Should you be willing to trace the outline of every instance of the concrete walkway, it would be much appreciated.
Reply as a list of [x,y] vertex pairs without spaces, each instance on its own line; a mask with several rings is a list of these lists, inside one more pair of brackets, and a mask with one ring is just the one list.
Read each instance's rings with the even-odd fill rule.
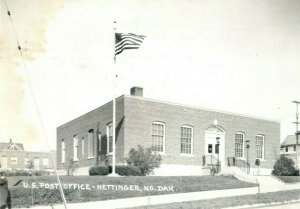
[[[209,199],[222,197],[226,197],[246,195],[256,194],[260,191],[261,193],[281,191],[285,190],[300,189],[300,183],[296,184],[286,184],[270,176],[259,176],[257,179],[261,187],[242,188],[236,189],[219,190],[196,192],[171,194],[140,197],[110,200],[92,202],[80,203],[76,203],[68,204],[67,207],[69,209],[81,208],[88,209],[93,209],[98,208],[105,209],[126,208],[159,204],[163,204],[190,201]],[[50,208],[59,209],[64,209],[64,205],[55,205],[53,206],[45,206],[33,207],[33,209],[52,209]]]

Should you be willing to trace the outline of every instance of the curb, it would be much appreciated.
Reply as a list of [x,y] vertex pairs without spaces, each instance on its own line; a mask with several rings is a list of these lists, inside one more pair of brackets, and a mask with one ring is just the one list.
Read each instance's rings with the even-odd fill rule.
[[277,206],[291,204],[296,203],[300,203],[300,199],[296,200],[293,200],[281,202],[264,203],[248,205],[244,205],[231,207],[221,208],[224,209],[248,209],[262,207]]

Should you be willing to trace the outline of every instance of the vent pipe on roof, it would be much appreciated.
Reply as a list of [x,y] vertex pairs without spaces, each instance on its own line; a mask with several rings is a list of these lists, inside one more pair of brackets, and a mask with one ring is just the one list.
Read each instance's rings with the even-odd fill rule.
[[143,88],[139,87],[132,87],[130,90],[130,95],[135,96],[143,97]]

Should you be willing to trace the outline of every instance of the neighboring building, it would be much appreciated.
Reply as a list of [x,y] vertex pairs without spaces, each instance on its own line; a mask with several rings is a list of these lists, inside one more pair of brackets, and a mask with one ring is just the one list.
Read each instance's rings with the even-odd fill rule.
[[294,135],[288,135],[285,139],[281,144],[281,154],[283,154],[285,155],[291,159],[295,162],[295,166],[296,166],[297,158],[297,148],[298,148],[298,167],[299,169],[300,165],[300,135],[299,138],[298,146],[299,147],[297,147],[296,136]]
[[[0,142],[0,169],[2,170],[23,169],[27,169],[29,163],[32,161],[34,165],[34,169],[39,170],[53,170],[53,167],[51,157],[49,152],[41,152],[25,151],[24,148],[23,144],[19,143],[15,143],[10,139],[9,143]],[[56,153],[52,151],[52,155],[55,161],[56,157]]]
[[[130,95],[123,95],[116,99],[116,164],[125,164],[130,149],[141,145],[145,147],[152,147],[153,151],[160,153],[162,157],[162,166],[154,172],[158,175],[201,175],[205,164],[212,159],[219,159],[223,168],[227,167],[231,158],[245,162],[247,158],[246,140],[250,140],[249,157],[249,162],[252,168],[256,168],[254,160],[261,159],[261,172],[264,168],[269,174],[275,161],[275,153],[278,153],[280,145],[280,124],[276,121],[217,111],[143,98],[143,88],[133,87]],[[86,172],[89,167],[105,163],[105,159],[111,161],[112,149],[112,101],[56,128],[57,130],[57,169],[63,169],[68,161],[73,160],[80,167],[82,172]],[[217,137],[221,138],[219,148],[216,141]]]

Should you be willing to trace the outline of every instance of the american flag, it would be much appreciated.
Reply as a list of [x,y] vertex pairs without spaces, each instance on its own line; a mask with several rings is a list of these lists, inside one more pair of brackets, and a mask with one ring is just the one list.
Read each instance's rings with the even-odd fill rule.
[[115,56],[123,52],[123,50],[128,49],[138,49],[145,38],[146,36],[129,33],[125,34],[126,33],[115,33]]

